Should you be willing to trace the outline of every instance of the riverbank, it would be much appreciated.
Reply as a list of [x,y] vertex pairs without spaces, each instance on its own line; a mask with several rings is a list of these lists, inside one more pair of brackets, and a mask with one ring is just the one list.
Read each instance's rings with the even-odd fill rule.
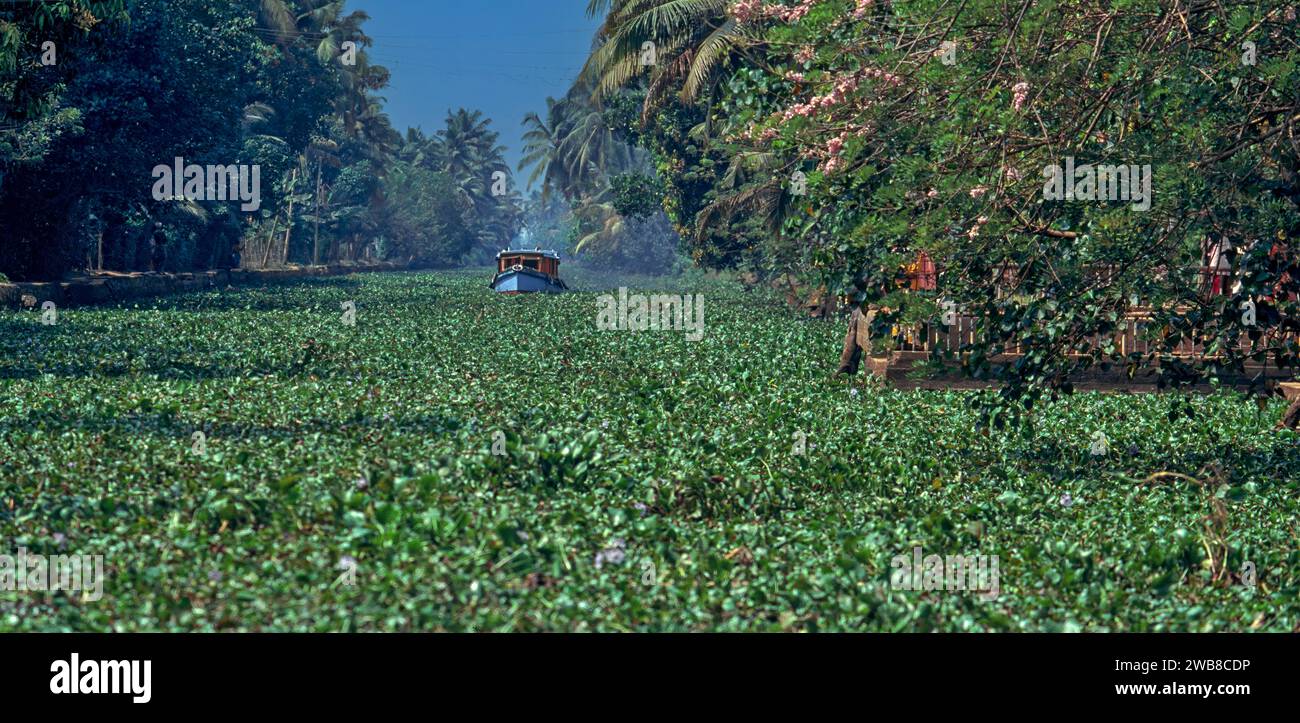
[[48,300],[61,308],[115,303],[128,300],[278,281],[345,275],[366,272],[404,270],[406,266],[388,261],[362,264],[348,263],[264,269],[215,270],[189,273],[108,273],[56,282],[31,282],[0,284],[0,308],[38,308]]

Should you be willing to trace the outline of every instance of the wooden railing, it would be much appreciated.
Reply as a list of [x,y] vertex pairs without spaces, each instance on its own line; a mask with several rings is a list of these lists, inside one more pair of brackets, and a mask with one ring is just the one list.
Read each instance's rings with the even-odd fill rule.
[[[894,350],[908,352],[930,352],[936,349],[956,354],[964,345],[975,343],[979,318],[973,316],[959,314],[945,332],[937,326],[922,324],[909,328],[896,328],[895,339],[902,338]],[[1138,311],[1129,314],[1119,322],[1119,329],[1109,338],[1119,356],[1127,356],[1134,353],[1144,356],[1154,351],[1163,354],[1163,345],[1150,339],[1149,327],[1155,322],[1149,312]],[[1191,357],[1207,357],[1206,343],[1192,338],[1184,338],[1171,351],[1174,356]],[[1264,348],[1288,341],[1300,343],[1300,334],[1271,331],[1256,349]],[[1250,351],[1252,342],[1244,334],[1239,343],[1239,350]],[[1018,345],[1006,349],[1007,354],[1017,355],[1023,352]],[[1095,348],[1104,346],[1103,338],[1098,336],[1091,341]]]
[[[896,330],[903,340],[895,350],[909,352],[929,352],[935,349],[956,353],[963,345],[974,343],[978,318],[973,316],[959,316],[946,332],[925,323],[910,329]],[[1164,354],[1163,346],[1150,340],[1146,330],[1154,322],[1150,308],[1136,307],[1119,322],[1120,328],[1111,339],[1119,355],[1124,356],[1135,353],[1145,356],[1153,351]],[[1197,271],[1201,295],[1207,298],[1231,294],[1231,270],[1203,265]],[[937,274],[933,263],[923,251],[920,257],[907,271],[912,290],[936,290]],[[1170,351],[1174,356],[1193,357],[1206,357],[1206,344],[1194,339],[1184,339]],[[1273,332],[1256,349],[1265,348],[1289,341],[1300,341],[1300,334]],[[999,294],[1015,287],[1016,266],[1000,269]],[[1115,271],[1112,267],[1099,266],[1094,269],[1098,283],[1104,285]],[[1251,351],[1251,340],[1244,334],[1238,346],[1242,350]],[[1014,355],[1022,353],[1020,347],[1011,347],[1006,353]],[[1103,346],[1102,338],[1093,338],[1094,346]],[[1296,294],[1287,294],[1292,301],[1296,300]]]

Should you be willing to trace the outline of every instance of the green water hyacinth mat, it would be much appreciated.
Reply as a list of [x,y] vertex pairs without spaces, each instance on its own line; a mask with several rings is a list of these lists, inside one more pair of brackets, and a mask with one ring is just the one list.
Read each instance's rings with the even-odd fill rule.
[[[486,271],[355,276],[65,311],[48,327],[34,311],[0,314],[0,555],[44,556],[53,571],[59,556],[103,556],[102,597],[60,589],[0,584],[0,630],[101,631],[721,630],[728,631],[1295,631],[1300,628],[1300,450],[1295,433],[1273,431],[1282,403],[1262,410],[1229,394],[1191,398],[1198,418],[1169,421],[1170,396],[1080,394],[1043,407],[1031,431],[979,433],[969,392],[899,392],[833,379],[843,327],[796,317],[778,299],[716,279],[600,283],[573,272],[571,294],[506,298],[486,288]],[[618,286],[701,295],[705,331],[697,342],[679,332],[598,330],[596,296]],[[997,573],[996,595],[972,570]]]

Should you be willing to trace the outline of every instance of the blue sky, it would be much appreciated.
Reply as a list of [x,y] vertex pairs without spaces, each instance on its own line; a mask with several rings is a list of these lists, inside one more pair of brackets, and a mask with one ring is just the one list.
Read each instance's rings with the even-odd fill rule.
[[385,91],[386,107],[396,128],[421,127],[429,134],[441,127],[448,109],[460,107],[483,109],[509,150],[507,157],[514,169],[520,154],[523,115],[529,111],[544,112],[546,96],[562,97],[586,59],[598,21],[586,17],[587,0],[349,0],[348,10],[364,10],[372,17],[365,30],[376,41],[370,52],[373,61],[392,70],[392,86]]

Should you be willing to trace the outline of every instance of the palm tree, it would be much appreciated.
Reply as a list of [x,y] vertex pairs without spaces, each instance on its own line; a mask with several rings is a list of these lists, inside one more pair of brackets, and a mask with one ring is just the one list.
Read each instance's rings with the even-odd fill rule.
[[309,215],[304,215],[304,220],[313,223],[312,264],[320,264],[320,226],[323,219],[323,213],[328,210],[328,192],[323,173],[325,165],[338,170],[342,165],[342,160],[338,154],[339,144],[332,139],[320,137],[313,139],[299,159],[301,168],[306,176],[310,176],[314,163],[315,177],[313,197],[314,207]]
[[579,83],[563,100],[547,99],[548,108],[546,121],[533,112],[526,115],[522,124],[528,129],[524,136],[524,154],[518,170],[533,167],[527,184],[530,188],[541,178],[544,201],[557,191],[568,200],[599,194],[608,184],[608,177],[631,170],[650,168],[647,153],[618,139],[595,104],[591,102],[588,86]]
[[483,117],[482,111],[472,111],[462,108],[454,112],[449,111],[444,129],[439,131],[431,141],[431,152],[438,170],[447,173],[455,178],[487,172],[488,176],[497,171],[508,171],[504,158],[505,148],[497,143],[500,134],[490,129],[491,120]]
[[770,233],[777,234],[796,205],[795,199],[785,192],[778,158],[771,152],[745,151],[733,156],[727,170],[717,184],[718,198],[701,210],[695,220],[695,236],[697,240],[703,239],[710,229],[725,225],[741,215],[756,220]]
[[605,140],[606,136],[598,133],[575,131],[580,124],[576,118],[582,114],[580,105],[571,97],[558,101],[547,97],[547,120],[542,120],[536,113],[530,112],[522,121],[525,127],[523,156],[518,167],[520,172],[529,167],[534,168],[526,183],[530,189],[541,179],[542,201],[549,200],[556,191],[570,201],[599,186],[598,180],[601,170],[598,164],[591,162],[591,157],[603,155],[598,148],[594,154],[589,143],[592,139]]
[[315,43],[316,56],[324,63],[329,62],[338,57],[341,45],[343,41],[364,39],[367,47],[371,41],[360,32],[360,25],[370,18],[365,12],[357,11],[346,17],[341,17],[346,0],[260,0],[260,19],[266,25],[258,30],[266,39],[283,46],[290,46],[300,42]]
[[514,234],[521,216],[519,193],[508,189],[503,194],[499,184],[510,180],[511,174],[505,158],[506,148],[498,143],[499,134],[491,128],[491,121],[480,111],[461,108],[447,113],[444,127],[430,138],[414,128],[408,131],[405,147],[399,151],[399,157],[408,162],[444,174],[451,179],[464,206],[467,226],[475,230],[481,247],[508,244]]
[[580,237],[573,248],[574,254],[600,249],[611,251],[616,249],[624,228],[625,220],[616,210],[612,204],[601,199],[587,199],[574,209],[574,215],[579,221],[583,229],[591,229]]
[[595,96],[607,96],[631,85],[635,79],[644,79],[647,91],[642,116],[646,119],[660,105],[671,90],[677,89],[682,100],[689,103],[703,97],[718,80],[720,68],[746,44],[747,32],[726,12],[731,0],[589,0],[588,16],[606,16],[597,33],[597,46],[583,68],[580,79],[593,87]]
[[523,155],[516,169],[521,172],[530,167],[534,168],[526,183],[530,189],[541,179],[541,199],[543,203],[548,202],[557,188],[566,196],[572,187],[572,180],[568,177],[564,164],[558,161],[560,140],[557,129],[562,121],[561,102],[549,96],[546,100],[547,106],[546,121],[535,112],[525,114],[522,125],[527,129],[523,136]]

